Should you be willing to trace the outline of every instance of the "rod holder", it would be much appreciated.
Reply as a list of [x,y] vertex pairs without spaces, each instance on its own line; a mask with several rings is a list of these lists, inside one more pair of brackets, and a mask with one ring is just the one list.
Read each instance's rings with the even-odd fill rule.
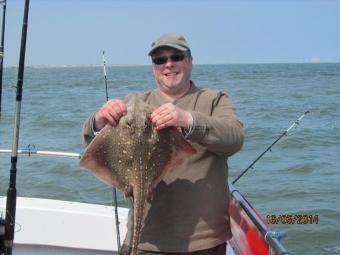
[[287,237],[287,234],[284,232],[278,232],[272,231],[268,231],[265,236],[265,240],[267,240],[268,242],[269,238],[274,238],[280,240],[281,240],[286,237]]

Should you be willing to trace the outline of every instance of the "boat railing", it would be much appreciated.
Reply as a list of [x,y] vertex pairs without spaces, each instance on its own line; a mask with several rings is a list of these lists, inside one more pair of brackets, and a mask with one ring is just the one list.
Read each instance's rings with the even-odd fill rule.
[[235,198],[244,211],[255,225],[261,234],[264,240],[269,244],[270,250],[270,255],[294,255],[290,253],[280,240],[287,235],[283,232],[277,232],[273,231],[267,226],[263,220],[253,208],[251,205],[237,189],[235,189],[233,185],[229,182],[229,190],[232,197]]
[[[29,145],[24,148],[26,149],[19,149],[17,154],[29,156],[35,155],[44,156],[67,157],[72,158],[76,158],[80,159],[82,154],[69,152],[59,151],[53,151],[41,150],[37,150],[35,146],[33,145]],[[13,151],[12,150],[8,149],[0,149],[0,154],[9,154]]]

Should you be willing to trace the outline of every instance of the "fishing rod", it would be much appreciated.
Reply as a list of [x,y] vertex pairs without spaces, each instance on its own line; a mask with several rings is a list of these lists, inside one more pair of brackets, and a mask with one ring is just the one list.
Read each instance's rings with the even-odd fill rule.
[[[118,216],[118,205],[117,196],[117,192],[115,187],[113,187],[113,195],[114,203],[115,215],[116,229],[117,245],[118,253],[120,252],[121,248],[120,239],[120,235],[119,224],[120,224]],[[110,100],[109,99],[108,94],[107,80],[106,67],[105,55],[105,51],[102,52],[103,65],[104,79],[106,95],[106,101]]]
[[103,64],[104,80],[106,95],[106,101],[108,101],[108,92],[107,81],[106,68],[105,53],[103,50],[102,54]]
[[6,0],[2,0],[4,1],[0,1],[0,5],[1,3],[3,7],[2,24],[2,29],[0,47],[0,119],[1,117],[1,113],[2,109],[1,104],[2,106],[2,90],[3,72],[3,65],[4,49],[4,45],[5,29],[6,11]]
[[232,183],[234,185],[249,169],[253,168],[253,167],[257,161],[261,159],[264,155],[265,154],[283,137],[287,135],[290,131],[291,130],[296,127],[305,116],[305,115],[309,113],[311,111],[306,111],[287,129],[270,145],[267,149],[263,152],[247,167]]
[[16,102],[14,123],[13,134],[13,138],[11,160],[9,187],[7,192],[6,215],[5,222],[5,226],[4,245],[5,255],[12,255],[13,242],[14,238],[15,226],[16,201],[17,195],[16,188],[17,162],[20,123],[20,118],[22,95],[23,85],[26,43],[28,22],[29,0],[25,0],[24,14],[23,21],[22,30],[20,51],[17,83]]

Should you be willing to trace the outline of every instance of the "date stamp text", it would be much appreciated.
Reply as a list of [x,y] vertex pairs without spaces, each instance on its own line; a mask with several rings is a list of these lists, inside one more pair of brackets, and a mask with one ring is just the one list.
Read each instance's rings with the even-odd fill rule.
[[317,214],[284,214],[280,215],[267,215],[266,218],[267,224],[318,224],[319,222],[319,215]]

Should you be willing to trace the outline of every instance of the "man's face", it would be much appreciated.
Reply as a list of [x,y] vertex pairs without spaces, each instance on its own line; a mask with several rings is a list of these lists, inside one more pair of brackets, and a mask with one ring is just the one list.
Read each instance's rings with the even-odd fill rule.
[[177,50],[172,48],[165,47],[159,49],[152,55],[153,63],[153,70],[155,78],[161,91],[166,94],[171,95],[176,95],[185,92],[189,89],[190,85],[190,79],[192,68],[192,58],[188,52],[181,52]]

